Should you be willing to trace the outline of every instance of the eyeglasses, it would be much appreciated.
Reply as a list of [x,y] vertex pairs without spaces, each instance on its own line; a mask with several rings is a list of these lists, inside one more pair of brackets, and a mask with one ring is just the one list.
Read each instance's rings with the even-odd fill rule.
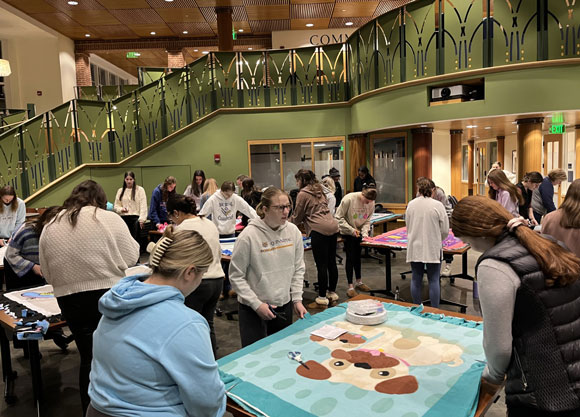
[[281,212],[285,210],[291,210],[292,206],[289,204],[287,205],[273,205],[269,207],[275,209]]

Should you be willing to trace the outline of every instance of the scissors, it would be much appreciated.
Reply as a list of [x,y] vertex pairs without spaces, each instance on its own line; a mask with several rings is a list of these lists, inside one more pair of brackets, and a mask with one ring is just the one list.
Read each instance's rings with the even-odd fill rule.
[[290,351],[292,352],[288,352],[288,358],[292,360],[296,361],[309,370],[310,369],[302,360],[301,356],[301,352],[296,351],[294,352]]

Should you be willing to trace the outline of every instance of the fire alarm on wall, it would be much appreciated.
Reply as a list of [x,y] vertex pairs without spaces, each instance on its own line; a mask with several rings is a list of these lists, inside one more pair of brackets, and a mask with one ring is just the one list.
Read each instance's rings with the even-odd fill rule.
[[214,154],[214,161],[215,163],[219,163],[221,159],[220,154]]

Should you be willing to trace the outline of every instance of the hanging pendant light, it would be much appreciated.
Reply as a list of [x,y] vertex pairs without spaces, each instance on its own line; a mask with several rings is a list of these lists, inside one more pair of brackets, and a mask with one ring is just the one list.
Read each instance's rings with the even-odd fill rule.
[[10,66],[9,61],[4,59],[0,59],[0,77],[6,77],[10,75],[11,74],[11,70]]

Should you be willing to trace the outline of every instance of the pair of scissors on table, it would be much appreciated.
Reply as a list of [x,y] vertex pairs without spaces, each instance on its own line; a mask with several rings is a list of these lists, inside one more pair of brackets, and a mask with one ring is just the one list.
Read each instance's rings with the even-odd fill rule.
[[296,361],[307,369],[309,370],[310,369],[302,360],[301,356],[301,352],[295,351],[294,352],[290,351],[292,352],[288,352],[288,358],[292,360]]

